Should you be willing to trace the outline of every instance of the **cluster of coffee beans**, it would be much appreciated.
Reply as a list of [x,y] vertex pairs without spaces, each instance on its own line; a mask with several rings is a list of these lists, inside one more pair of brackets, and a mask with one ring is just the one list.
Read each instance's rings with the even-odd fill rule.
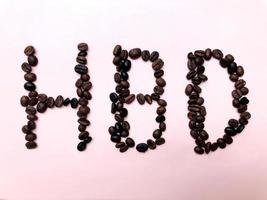
[[21,97],[20,102],[23,107],[26,107],[25,111],[26,111],[28,120],[27,124],[22,127],[22,132],[26,134],[25,136],[26,142],[27,140],[26,146],[29,150],[38,147],[35,141],[37,137],[35,133],[33,132],[36,127],[37,113],[43,113],[49,108],[59,107],[71,105],[72,108],[76,108],[79,107],[77,114],[79,117],[79,125],[78,129],[82,132],[79,134],[79,138],[83,141],[79,143],[77,148],[81,151],[86,148],[86,144],[92,140],[85,128],[90,124],[87,119],[87,115],[90,110],[87,105],[89,100],[91,99],[91,95],[89,91],[92,86],[91,82],[89,80],[88,70],[86,65],[87,61],[86,58],[88,47],[86,43],[82,43],[77,46],[80,51],[76,59],[79,64],[75,66],[75,71],[81,75],[76,83],[77,91],[77,95],[79,96],[79,100],[76,98],[65,98],[59,94],[56,98],[49,97],[45,94],[36,92],[36,86],[34,83],[37,79],[36,75],[32,71],[32,67],[34,67],[38,64],[38,60],[35,55],[35,50],[33,46],[27,46],[24,51],[24,52],[28,58],[28,62],[24,62],[21,67],[25,73],[24,78],[27,82],[24,84],[24,88],[29,91],[28,96],[25,95]]
[[[130,147],[135,147],[135,143],[133,139],[129,137],[130,123],[124,119],[128,116],[128,110],[124,106],[131,103],[136,99],[140,105],[144,105],[145,103],[152,104],[153,100],[157,102],[159,106],[157,109],[157,115],[156,120],[159,124],[159,128],[154,131],[153,134],[154,139],[148,139],[146,143],[139,143],[136,147],[137,151],[141,152],[145,152],[149,149],[155,149],[157,145],[161,145],[165,143],[165,140],[162,136],[162,132],[166,131],[165,116],[166,108],[167,104],[165,100],[161,99],[160,97],[164,92],[164,88],[166,84],[165,80],[161,77],[165,74],[162,68],[164,64],[163,60],[159,58],[159,54],[156,50],[150,53],[148,50],[142,50],[138,48],[131,49],[128,54],[128,51],[123,49],[120,45],[116,45],[113,51],[114,58],[113,63],[116,67],[117,71],[114,76],[114,80],[117,85],[114,92],[110,94],[111,106],[111,112],[114,116],[116,122],[114,126],[109,127],[110,138],[112,142],[116,143],[116,148],[119,148],[120,152],[126,152]],[[128,59],[130,58],[134,60],[141,57],[144,62],[151,61],[152,63],[152,67],[154,70],[154,75],[156,79],[156,85],[152,94],[131,94],[129,89],[130,85],[128,81],[129,76],[128,73],[131,68],[131,61]],[[122,138],[127,138],[123,142]]]
[[[218,49],[213,50],[209,49],[204,50],[198,50],[193,53],[191,51],[188,55],[188,67],[189,71],[186,77],[193,83],[186,86],[185,93],[189,96],[188,107],[188,118],[190,119],[189,126],[191,130],[190,134],[195,140],[196,145],[197,145],[194,149],[195,153],[202,154],[205,152],[207,154],[211,151],[216,151],[218,147],[222,149],[226,147],[227,144],[232,144],[234,136],[242,132],[251,116],[249,112],[247,112],[247,105],[249,101],[245,95],[247,95],[249,91],[246,86],[246,82],[241,78],[244,74],[244,70],[242,66],[237,65],[233,56],[229,54],[224,57],[223,53]],[[202,90],[199,86],[201,83],[207,81],[208,79],[206,75],[204,75],[205,69],[203,65],[205,60],[210,60],[212,57],[218,60],[222,67],[227,69],[229,76],[230,80],[234,82],[235,89],[232,92],[233,99],[232,104],[237,110],[240,115],[240,119],[230,119],[227,126],[224,131],[225,133],[222,138],[218,138],[217,141],[212,143],[208,141],[209,137],[208,133],[204,129],[204,123],[206,114],[206,110],[203,105],[204,101],[203,97],[199,97]]]

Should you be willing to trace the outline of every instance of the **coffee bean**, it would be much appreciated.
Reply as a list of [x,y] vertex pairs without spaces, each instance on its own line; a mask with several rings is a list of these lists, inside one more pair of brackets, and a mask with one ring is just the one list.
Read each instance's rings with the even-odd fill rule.
[[137,96],[137,100],[140,105],[143,105],[145,102],[145,98],[143,94],[139,93]]
[[78,54],[78,56],[85,56],[83,57],[87,56],[87,51],[80,51]]
[[164,71],[162,70],[156,70],[154,73],[154,77],[157,78],[159,78],[163,76],[164,75]]
[[41,102],[46,102],[47,100],[47,95],[45,94],[39,94],[38,97],[38,101]]
[[66,98],[63,103],[64,106],[68,106],[70,103],[70,99],[68,98]]
[[36,56],[32,55],[31,54],[28,58],[28,63],[32,66],[36,66],[38,64],[38,60]]
[[24,62],[21,66],[22,70],[27,73],[30,73],[32,70],[32,68],[28,63]]
[[141,56],[144,62],[145,60],[145,62],[148,61],[150,58],[150,52],[148,50],[144,50],[143,52],[142,50]]
[[29,82],[33,82],[36,81],[36,75],[33,73],[27,73],[24,75],[24,79]]
[[28,56],[33,55],[35,52],[35,50],[33,46],[27,46],[24,50],[25,55]]
[[118,142],[120,143],[116,143],[115,147],[118,148],[124,147],[126,145],[125,142]]
[[128,81],[129,76],[127,72],[123,71],[122,71],[120,76],[122,80],[126,81],[127,79]]
[[128,137],[126,140],[126,144],[130,147],[134,147],[135,145],[135,143],[133,139]]
[[145,94],[145,99],[148,104],[152,104],[152,100],[151,96],[147,94],[146,96]]
[[235,136],[236,135],[236,131],[235,130],[233,127],[226,127],[224,130],[225,133],[231,136]]
[[186,76],[187,79],[189,80],[194,78],[197,74],[198,73],[194,70],[189,72],[188,72]]
[[125,98],[125,103],[128,104],[132,103],[135,99],[135,95],[133,94],[129,95],[129,96]]
[[123,130],[127,130],[127,132],[130,128],[130,126],[129,122],[125,121],[123,121],[121,125],[123,129]]
[[204,59],[202,57],[198,57],[198,55],[195,59],[195,62],[197,66],[201,66],[204,62]]
[[28,115],[27,114],[27,119],[31,121],[35,121],[39,118],[35,115],[30,115],[32,114]]
[[124,131],[121,132],[120,136],[123,137],[128,137],[129,136],[129,132],[124,130]]
[[37,137],[36,134],[32,133],[28,134],[25,135],[25,140],[27,141],[31,141],[29,142],[36,140]]
[[38,99],[35,97],[34,97],[30,99],[29,104],[29,105],[34,106],[38,103]]
[[199,74],[203,74],[205,71],[205,67],[204,66],[201,66],[197,67],[197,73]]
[[146,152],[148,149],[148,145],[145,143],[139,143],[136,147],[137,151],[142,152]]
[[88,137],[84,139],[84,142],[88,144],[89,143],[92,141],[92,137],[88,136]]
[[157,129],[153,132],[153,136],[155,139],[159,139],[162,135],[162,131],[158,129]]
[[109,97],[110,97],[110,100],[114,103],[116,103],[118,101],[118,97],[116,93],[111,93]]
[[225,68],[227,67],[229,63],[228,62],[225,58],[220,59],[220,62],[219,62],[222,67]]
[[82,132],[86,130],[86,126],[79,124],[78,129],[78,130]]
[[194,151],[198,154],[203,154],[204,152],[203,148],[198,146],[197,145],[194,149]]
[[231,144],[233,141],[232,137],[227,134],[226,133],[223,137],[223,139],[226,143],[227,144]]
[[247,97],[243,97],[239,100],[240,104],[245,105],[249,103],[249,101]]
[[34,91],[36,88],[35,84],[31,82],[27,82],[24,84],[24,88],[29,91]]
[[54,104],[55,102],[53,97],[48,97],[47,100],[47,107],[52,108],[54,107]]
[[162,59],[159,59],[155,60],[152,64],[152,68],[156,71],[161,69],[164,65],[164,63]]
[[225,141],[221,138],[220,137],[217,141],[218,147],[222,148],[222,149],[226,147],[226,145]]
[[119,143],[121,141],[121,137],[117,135],[111,135],[111,138],[110,138],[112,142],[117,143]]
[[40,113],[44,113],[46,111],[47,107],[48,106],[44,103],[41,102],[37,104],[37,111]]
[[231,119],[228,121],[228,125],[233,128],[236,128],[238,125],[238,121],[235,119]]
[[160,139],[156,139],[155,143],[158,145],[161,145],[165,143],[165,139],[163,138],[158,138]]
[[233,90],[232,93],[233,98],[238,99],[242,96],[242,92],[241,91],[237,89],[238,90]]
[[236,72],[237,68],[237,64],[235,62],[231,62],[233,63],[230,63],[227,69],[228,73],[230,74],[234,74]]
[[204,148],[205,149],[205,153],[208,154],[211,150],[211,142],[207,142]]
[[79,112],[83,115],[87,115],[90,111],[90,108],[87,106],[80,106],[79,108]]
[[24,107],[28,106],[29,102],[30,101],[28,96],[22,96],[20,100],[21,105]]
[[78,150],[80,151],[84,151],[86,149],[87,143],[85,142],[80,142],[77,147]]
[[247,95],[249,93],[249,89],[247,87],[243,87],[239,90],[241,91],[243,95]]
[[120,152],[122,153],[127,151],[129,147],[125,145],[126,146],[124,146],[120,148]]
[[59,97],[58,95],[55,101],[55,106],[57,107],[61,107],[63,105],[64,99],[60,94]]
[[214,49],[212,52],[212,56],[217,59],[219,60],[223,58],[223,53],[218,49]]
[[152,149],[156,149],[156,143],[151,139],[147,140],[147,142],[148,148],[154,150]]
[[237,133],[240,133],[244,130],[245,126],[243,125],[239,125],[236,130]]
[[161,132],[162,130],[162,132],[166,130],[166,124],[163,122],[159,124],[159,128]]
[[225,60],[226,59],[228,63],[230,63],[234,62],[234,57],[230,54],[229,54],[225,56]]
[[239,121],[240,124],[243,125],[247,125],[248,124],[248,120],[244,118],[240,118]]
[[215,142],[211,144],[211,151],[216,151],[218,147],[218,144]]
[[28,142],[24,145],[28,148],[26,149],[33,149],[37,147],[37,144],[33,141],[29,142]]
[[135,49],[131,49],[129,52],[129,54],[130,58],[135,59],[139,58],[141,55],[141,49],[139,48],[133,48]]
[[83,118],[79,118],[81,119],[78,119],[78,123],[85,126],[89,126],[90,124],[90,123],[87,119]]
[[77,63],[82,64],[87,64],[87,60],[86,57],[82,56],[77,56],[76,61]]
[[201,50],[196,50],[194,53],[195,56],[204,57],[205,55],[205,51]]
[[241,113],[240,117],[243,118],[247,119],[247,120],[251,118],[251,114],[248,112],[244,112],[242,113]]
[[123,59],[127,59],[128,57],[128,51],[126,50],[122,50],[120,54],[120,58]]
[[193,91],[193,87],[192,84],[188,84],[185,89],[185,94],[189,96],[192,92]]
[[236,74],[240,77],[244,75],[244,70],[242,66],[238,66],[236,72]]
[[156,61],[159,57],[159,53],[157,51],[153,51],[150,56],[150,61],[152,62]]
[[116,45],[113,51],[113,55],[115,56],[119,56],[121,52],[122,49],[120,45]]
[[239,89],[243,88],[246,84],[246,83],[243,79],[239,79],[235,84],[235,88],[238,89]]
[[193,60],[189,59],[187,63],[187,66],[190,71],[194,70],[195,68],[196,70],[197,64],[196,66],[195,60]]
[[30,98],[37,97],[38,95],[39,94],[35,91],[30,91],[28,95]]
[[[164,88],[159,86],[155,86],[153,90],[156,95],[162,95],[164,92]],[[156,97],[156,99],[152,97],[154,96],[151,95],[152,99],[157,101],[159,98],[159,96]]]
[[87,51],[88,49],[88,45],[85,43],[79,43],[78,46],[78,50],[83,51]]
[[210,60],[210,59],[212,56],[212,52],[210,48],[206,49],[205,52],[204,59],[206,60]]
[[32,106],[27,106],[25,111],[26,111],[27,114],[30,114],[35,115],[36,113],[36,109]]
[[200,131],[199,136],[200,134],[201,139],[206,140],[210,137],[209,136],[208,134],[205,130],[201,130],[203,131]]
[[87,74],[88,73],[88,69],[87,66],[80,64],[79,64],[75,66],[75,72],[77,72],[79,74]]
[[81,132],[78,137],[80,140],[86,140],[84,139],[88,138],[89,134],[89,132],[85,131],[83,132]]
[[231,81],[236,82],[237,81],[239,77],[235,74],[231,74],[229,78],[230,78]]
[[166,108],[162,106],[158,107],[156,112],[158,115],[162,115],[166,112]]
[[90,80],[90,76],[87,74],[82,74],[81,77],[82,80],[85,81],[89,81]]
[[162,78],[157,78],[156,80],[156,84],[161,87],[165,87],[166,85],[166,81]]

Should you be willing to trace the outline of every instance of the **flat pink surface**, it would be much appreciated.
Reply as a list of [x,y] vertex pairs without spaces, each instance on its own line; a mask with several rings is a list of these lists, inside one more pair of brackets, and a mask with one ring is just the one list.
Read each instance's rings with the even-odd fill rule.
[[[0,46],[1,68],[0,89],[1,93],[0,130],[0,199],[11,200],[178,200],[267,200],[267,147],[266,143],[267,111],[266,79],[267,69],[267,0],[256,0],[252,1],[236,0],[217,1],[213,0],[186,0],[180,1],[164,0],[107,1],[95,0],[57,1],[51,0],[37,1],[1,0],[0,5]],[[249,110],[252,114],[252,119],[243,133],[235,138],[233,144],[225,149],[208,155],[200,156],[193,152],[194,142],[189,133],[187,114],[187,98],[184,94],[184,89],[188,81],[184,78],[187,72],[186,57],[188,52],[209,47],[220,49],[235,56],[237,63],[245,67],[245,79],[251,92]],[[109,139],[107,128],[115,122],[110,111],[109,93],[116,87],[113,78],[115,68],[112,63],[112,49],[117,42],[127,49],[135,47],[151,50],[158,50],[165,63],[165,77],[167,85],[164,97],[168,102],[166,118],[167,130],[164,135],[166,144],[144,154],[139,153],[133,149],[124,154],[119,153]],[[29,44],[36,46],[39,65],[34,70],[38,77],[38,91],[53,96],[60,94],[71,97],[76,96],[74,84],[78,76],[73,70],[77,51],[76,45],[83,40],[90,45],[89,60],[90,73],[94,87],[91,91],[94,99],[90,102],[91,113],[89,117],[92,124],[89,128],[93,141],[84,152],[77,152],[78,135],[76,111],[69,108],[49,110],[44,114],[39,115],[37,132],[39,149],[27,151],[21,127],[26,123],[26,115],[19,103],[20,96],[27,94],[23,88],[23,73],[19,65],[26,59],[23,53],[24,47]],[[219,67],[217,60],[206,63],[206,72],[209,78],[208,82],[202,85],[208,116],[205,124],[212,140],[223,135],[223,130],[230,118],[239,116],[231,105],[231,91],[234,85],[229,81],[226,71]],[[129,108],[128,120],[131,124],[131,135],[137,143],[148,139],[157,125],[154,120],[156,104],[141,106],[134,102]],[[134,94],[151,92],[155,83],[150,65],[139,60],[134,62],[130,74],[131,89]]]

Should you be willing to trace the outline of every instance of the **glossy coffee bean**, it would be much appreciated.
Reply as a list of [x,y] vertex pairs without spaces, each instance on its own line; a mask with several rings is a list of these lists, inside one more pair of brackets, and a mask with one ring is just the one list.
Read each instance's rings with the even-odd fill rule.
[[137,96],[137,100],[140,105],[143,105],[145,102],[145,98],[143,94],[139,93]]
[[228,125],[233,128],[236,128],[238,125],[238,121],[235,119],[231,119],[228,121]]
[[58,95],[55,101],[55,106],[57,107],[61,107],[63,105],[64,99],[60,94],[59,97]]
[[117,135],[111,135],[111,138],[110,138],[112,142],[117,143],[119,143],[121,141],[121,137]]
[[148,50],[144,50],[143,52],[142,50],[141,56],[144,62],[145,60],[145,62],[148,61],[150,58],[150,52]]
[[135,95],[133,94],[130,95],[125,98],[125,103],[128,104],[132,103],[135,99]]
[[158,138],[160,139],[156,139],[155,143],[158,145],[161,145],[165,143],[165,139],[163,138]]
[[203,154],[204,153],[204,149],[202,147],[196,146],[194,149],[194,151],[198,154]]
[[193,87],[192,84],[188,84],[185,89],[185,94],[189,96],[193,91]]
[[24,84],[24,88],[29,91],[34,91],[36,88],[35,84],[31,82],[27,82]]
[[79,64],[75,66],[75,72],[77,72],[79,74],[87,74],[88,73],[88,69],[87,66],[80,64]]
[[148,148],[154,150],[152,149],[156,149],[157,144],[151,139],[148,139],[147,142]]
[[37,137],[36,134],[32,133],[28,134],[25,135],[25,140],[30,142],[36,140]]
[[86,57],[82,56],[77,56],[76,61],[77,63],[82,64],[87,64],[87,60]]
[[27,106],[25,111],[26,111],[27,114],[35,115],[36,113],[36,109],[32,106]]
[[242,66],[238,66],[236,72],[236,74],[240,77],[244,75],[244,68]]
[[156,70],[154,73],[154,77],[157,78],[159,78],[163,76],[164,75],[164,71],[160,69],[161,70]]
[[38,60],[36,56],[32,55],[31,55],[29,56],[28,57],[28,63],[32,66],[36,66],[38,64]]
[[161,87],[165,87],[166,86],[166,82],[163,78],[160,78],[156,79],[156,84]]
[[244,125],[240,125],[236,128],[236,132],[239,133],[240,133],[244,130],[245,126]]
[[78,106],[78,102],[77,98],[72,98],[70,102],[72,108],[77,108]]
[[126,144],[125,146],[119,148],[121,149],[119,151],[122,153],[126,152],[129,148]]
[[211,151],[216,151],[218,147],[218,144],[215,142],[211,144]]
[[29,82],[33,82],[36,81],[37,78],[35,74],[33,73],[27,73],[24,75],[24,79]]
[[86,140],[84,139],[88,138],[89,134],[89,132],[85,131],[83,132],[81,132],[78,137],[80,140]]
[[211,150],[211,142],[207,142],[204,148],[205,149],[205,153],[208,154]]
[[83,51],[87,51],[88,49],[88,45],[85,43],[79,43],[78,46],[78,50]]
[[150,61],[152,62],[156,61],[159,57],[159,53],[157,51],[153,51],[150,56]]
[[245,105],[249,103],[249,101],[247,97],[243,97],[239,100],[240,104]]
[[166,108],[162,106],[158,107],[156,112],[158,115],[162,115],[166,112]]
[[27,115],[27,119],[31,121],[35,121],[39,118],[35,115]]
[[223,139],[226,143],[227,144],[231,144],[233,141],[232,137],[227,134],[226,133],[223,137]]
[[145,95],[145,99],[148,104],[152,104],[152,99],[150,95]]
[[204,59],[206,60],[210,60],[212,56],[212,52],[210,48],[207,48],[205,51]]
[[28,56],[33,55],[35,52],[35,50],[33,46],[29,45],[30,46],[27,46],[24,50],[25,55]]
[[160,70],[164,65],[164,63],[162,59],[159,59],[155,60],[152,64],[152,68],[156,71]]
[[47,107],[46,103],[43,103],[41,102],[37,104],[37,111],[40,113],[44,113],[46,111]]
[[86,149],[87,143],[85,142],[80,142],[77,147],[78,150],[80,151],[84,151]]
[[31,142],[28,142],[24,145],[28,148],[26,149],[33,149],[37,147],[37,144],[33,141],[29,141]]
[[224,130],[224,132],[230,136],[235,136],[236,134],[236,130],[232,127],[226,127]]
[[218,49],[214,49],[212,52],[212,56],[215,58],[221,60],[219,59],[223,58],[223,53]]
[[225,141],[221,138],[220,137],[217,141],[218,147],[220,147],[222,149],[226,147],[226,145]]
[[24,62],[21,66],[21,68],[24,72],[29,73],[33,70],[32,69],[31,65],[27,64],[29,63]]
[[118,142],[120,143],[116,143],[115,147],[118,148],[124,147],[126,145],[125,142]]
[[28,96],[22,96],[20,100],[21,105],[24,107],[28,106],[29,105],[29,101],[30,101]]
[[153,136],[155,139],[159,139],[162,135],[162,131],[158,129],[157,129],[153,132]]
[[145,143],[140,143],[136,146],[136,150],[140,152],[146,152],[148,149],[148,145]]
[[120,45],[116,45],[114,48],[113,53],[114,56],[119,56],[122,50],[121,46]]
[[130,58],[135,59],[139,58],[141,55],[141,49],[139,48],[133,48],[135,49],[131,49],[129,52],[129,54]]
[[114,103],[116,103],[118,101],[118,97],[116,93],[111,93],[109,97],[110,97],[110,100]]
[[135,145],[135,143],[133,139],[131,138],[127,138],[126,141],[127,146],[132,147],[136,146]]

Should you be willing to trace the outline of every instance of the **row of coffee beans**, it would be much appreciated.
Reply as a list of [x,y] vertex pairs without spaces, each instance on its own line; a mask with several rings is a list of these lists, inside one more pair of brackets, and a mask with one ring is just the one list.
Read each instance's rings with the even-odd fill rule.
[[86,146],[92,139],[89,135],[88,131],[86,131],[86,127],[91,123],[87,120],[87,116],[90,111],[89,107],[87,106],[88,102],[91,98],[90,90],[92,86],[88,73],[87,62],[86,56],[87,56],[88,45],[85,43],[80,43],[78,46],[79,52],[76,60],[79,64],[75,66],[75,71],[80,74],[80,78],[76,81],[77,93],[79,99],[75,98],[65,98],[59,94],[56,98],[49,97],[45,94],[36,92],[36,85],[33,83],[37,80],[36,74],[32,72],[32,68],[38,64],[38,60],[35,54],[35,50],[33,46],[27,46],[24,51],[25,55],[28,56],[27,62],[24,62],[21,67],[25,73],[24,78],[27,82],[24,84],[24,88],[29,92],[27,96],[25,95],[21,97],[20,102],[23,107],[26,107],[25,111],[26,111],[28,120],[27,124],[22,127],[22,132],[25,133],[26,145],[27,149],[32,149],[37,147],[37,143],[35,141],[37,137],[35,133],[33,132],[36,127],[37,113],[43,113],[49,108],[60,107],[69,105],[74,109],[78,108],[77,114],[79,118],[78,123],[79,123],[78,130],[80,131],[79,138],[82,141],[78,144],[77,149],[81,151],[85,150]]
[[[223,53],[218,49],[213,50],[209,49],[203,50],[198,50],[193,53],[191,51],[188,55],[188,67],[189,71],[186,77],[189,80],[191,80],[192,84],[188,84],[185,89],[185,93],[189,96],[188,105],[188,109],[189,127],[191,130],[190,134],[195,140],[196,146],[194,149],[195,153],[202,154],[212,152],[217,150],[218,148],[222,149],[233,142],[233,137],[242,132],[246,125],[247,125],[251,115],[247,110],[247,105],[249,101],[245,95],[247,95],[249,91],[246,86],[246,82],[241,78],[244,74],[244,70],[242,66],[237,65],[233,56],[229,54],[224,57]],[[224,130],[225,134],[215,142],[208,141],[209,137],[208,133],[204,129],[204,124],[206,113],[206,109],[203,105],[204,101],[203,97],[200,97],[202,90],[199,86],[201,83],[207,81],[208,79],[206,75],[204,75],[205,67],[203,66],[204,62],[210,60],[212,57],[219,60],[220,65],[224,68],[226,68],[229,75],[230,80],[234,82],[235,89],[232,91],[232,95],[233,99],[232,104],[237,110],[240,115],[240,119],[230,119],[227,126]]]
[[[158,107],[156,112],[158,116],[154,119],[159,123],[159,127],[153,132],[153,139],[149,139],[144,143],[140,143],[136,145],[136,150],[140,152],[145,152],[149,149],[156,149],[157,145],[161,145],[165,143],[165,139],[162,137],[162,133],[166,130],[165,118],[164,114],[165,114],[167,105],[166,101],[160,98],[164,92],[164,88],[166,84],[165,80],[161,77],[165,74],[162,68],[164,64],[163,60],[159,56],[159,54],[156,50],[150,53],[147,49],[142,51],[140,48],[134,48],[129,51],[122,49],[121,45],[116,45],[113,51],[114,58],[113,63],[116,67],[116,71],[117,71],[114,75],[114,80],[116,84],[115,92],[111,93],[109,97],[112,103],[111,106],[111,112],[114,116],[116,122],[114,126],[110,126],[108,130],[110,134],[110,138],[112,142],[116,143],[116,148],[118,148],[120,152],[126,152],[130,148],[135,147],[135,142],[129,135],[130,126],[129,122],[124,119],[128,116],[128,111],[125,107],[125,104],[131,104],[136,98],[140,105],[147,103],[151,105],[153,101],[157,101]],[[156,85],[152,94],[144,94],[146,95],[140,93],[136,95],[130,92],[130,84],[128,81],[129,76],[128,73],[131,68],[131,63],[130,59],[134,60],[139,58],[143,58],[141,59],[146,62],[148,61],[152,62],[152,67],[154,71],[154,76],[156,79]],[[123,142],[122,138],[126,138]]]

